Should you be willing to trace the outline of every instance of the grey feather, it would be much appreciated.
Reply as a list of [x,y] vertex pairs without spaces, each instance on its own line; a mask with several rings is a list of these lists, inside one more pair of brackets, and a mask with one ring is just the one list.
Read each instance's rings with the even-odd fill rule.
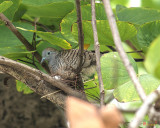
[[[44,60],[48,61],[48,65],[50,69],[52,75],[58,75],[65,79],[75,79],[76,75],[76,71],[79,67],[78,66],[80,60],[78,54],[78,49],[74,49],[68,50],[58,51],[52,48],[46,48],[42,53],[42,63]],[[96,60],[95,53],[88,51],[84,51],[83,59],[82,64],[82,72],[81,70],[82,77],[83,79],[87,79],[87,78],[95,73],[96,65]]]

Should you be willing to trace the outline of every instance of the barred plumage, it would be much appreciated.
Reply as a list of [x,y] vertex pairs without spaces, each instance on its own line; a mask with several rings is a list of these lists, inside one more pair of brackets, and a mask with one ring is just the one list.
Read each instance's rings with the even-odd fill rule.
[[[52,75],[56,75],[60,76],[65,79],[75,79],[76,75],[76,70],[78,69],[78,65],[80,60],[78,54],[78,49],[74,49],[68,50],[58,51],[52,48],[46,48],[42,53],[42,61],[46,60],[48,61],[48,65],[50,69]],[[88,51],[84,51],[83,59],[82,64],[82,72],[81,70],[82,77],[83,79],[87,79],[87,77],[93,75],[91,74],[95,73],[96,60],[95,53]]]

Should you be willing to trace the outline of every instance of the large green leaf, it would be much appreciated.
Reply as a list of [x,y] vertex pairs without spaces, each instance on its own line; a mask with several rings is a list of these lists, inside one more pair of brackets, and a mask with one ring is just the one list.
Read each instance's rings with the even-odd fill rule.
[[[107,20],[97,20],[97,29],[98,33],[99,43],[103,45],[114,45],[114,43],[111,31],[110,30],[109,24]],[[122,41],[128,40],[129,39],[136,35],[137,31],[135,27],[133,27],[135,26],[126,22],[118,21],[117,24],[121,38]],[[83,27],[84,39],[84,43],[87,44],[93,44],[94,42],[92,26],[91,21],[83,21]],[[78,32],[77,23],[74,23],[72,27],[72,33],[77,41],[78,41]]]
[[10,7],[13,3],[12,1],[5,1],[1,3],[0,6],[0,13],[4,12],[4,11]]
[[[10,47],[21,46],[22,44],[20,40],[19,42],[19,39],[5,26],[0,26],[0,48],[6,47]],[[23,27],[27,29],[32,29],[35,28],[31,25],[26,23],[12,23],[17,27]],[[20,30],[20,31],[25,38],[30,42],[32,41],[33,35],[32,33]]]
[[36,49],[39,53],[43,53],[41,52],[46,48],[50,47],[54,48],[58,50],[61,50],[59,46],[55,45],[52,44],[46,41],[41,41],[41,42],[37,44]]
[[146,68],[148,72],[153,74],[159,77],[160,79],[160,69],[159,71],[160,67],[160,55],[159,57],[160,53],[160,48],[159,50],[160,46],[160,36],[159,36],[152,42],[151,46],[150,46],[146,56],[145,64],[144,62]]
[[154,8],[159,9],[160,9],[160,1],[158,0],[141,0],[141,6],[143,7],[152,8],[156,9]]
[[56,36],[53,34],[49,32],[42,32],[38,31],[36,32],[37,34],[38,35],[43,39],[54,45],[56,45],[63,48],[68,49],[72,48],[71,47],[71,45],[65,40]]
[[[23,44],[22,43],[6,26],[0,26],[0,34],[1,32],[0,37],[0,55],[16,60],[17,59],[19,59],[26,56],[26,55],[32,53],[28,51],[27,51]],[[33,35],[33,34],[29,32],[25,32],[21,30],[20,31],[25,38],[30,42],[32,41]],[[14,25],[18,27],[22,27],[22,26],[28,29],[33,29],[33,26],[29,24],[23,23],[14,23]]]
[[160,33],[160,21],[153,21],[155,22],[150,22],[145,24],[141,26],[137,34],[137,41],[135,45],[140,48],[144,50],[145,51],[147,50],[150,44]]
[[121,4],[119,5],[127,6],[129,2],[129,0],[111,0],[111,5],[113,9],[114,7],[115,9],[116,5]]
[[75,0],[35,0],[37,1],[29,0],[22,0],[23,4],[35,6],[40,6],[48,4],[55,2],[73,2],[74,4]]
[[[10,0],[10,3],[12,1],[13,4],[10,6],[11,7],[7,9],[7,10],[3,12],[6,17],[11,20],[13,20],[13,18],[15,14],[15,13],[18,9],[21,2],[21,0],[14,0]],[[2,0],[0,1],[4,1],[6,0]]]
[[53,33],[49,32],[45,32],[32,30],[28,30],[23,28],[18,27],[18,29],[28,32],[36,32],[36,34],[44,40],[48,41],[50,44],[59,46],[59,47],[67,49],[70,49],[71,47],[70,43],[69,43],[64,39],[57,36],[58,35],[56,32],[55,36]]
[[31,16],[38,17],[43,17],[58,18],[62,18],[73,9],[74,6],[72,2],[54,2],[56,3],[52,3],[44,5],[38,6],[28,5],[27,8],[27,14]]
[[19,21],[26,12],[27,11],[27,7],[23,4],[20,4],[20,5],[17,11],[16,11],[12,21],[14,22]]
[[6,58],[14,59],[14,60],[22,58],[27,56],[27,54],[31,54],[33,52],[29,51],[28,51],[22,47],[18,46],[20,47],[8,47],[0,48],[0,55],[3,56],[8,57]]
[[[120,102],[128,102],[140,100],[140,99],[131,80],[127,80],[129,81],[125,83],[115,89],[113,95],[114,93],[114,97]],[[143,75],[139,76],[139,80],[141,84],[147,95],[151,93],[152,92],[157,89],[160,83],[160,81],[155,78],[152,76],[148,74]]]
[[[101,57],[101,65],[102,77],[104,85],[104,88],[107,89],[113,89],[129,81],[130,79],[130,78],[126,69],[118,54],[119,53],[117,53],[111,52],[113,53],[108,53]],[[134,60],[131,56],[128,56],[129,59],[136,72],[137,73],[138,73],[138,69],[136,64]]]
[[158,10],[146,8],[125,8],[127,9],[123,9],[117,13],[118,19],[121,21],[125,21],[140,25],[144,24],[144,23],[153,21],[160,20],[160,11]]
[[[75,8],[73,11],[64,17],[61,23],[61,31],[65,38],[67,38],[70,42],[71,43],[77,43],[77,42],[74,38],[71,31],[72,26],[76,21],[77,23],[77,16]],[[104,8],[103,4],[96,4],[96,19],[99,20],[105,20],[107,19],[106,16],[104,9]],[[81,6],[82,20],[87,20],[91,21],[91,6],[89,5],[83,5],[85,6]]]
[[34,2],[30,0],[23,0],[22,4],[24,5],[27,10],[25,14],[22,18],[22,19],[26,19],[26,17],[30,17],[33,18],[32,22],[33,20],[34,22],[34,18],[40,18],[38,22],[44,25],[51,26],[52,26],[52,29],[57,30],[59,30],[59,25],[63,17],[67,14],[73,10],[74,6],[73,0],[42,0],[34,1]]

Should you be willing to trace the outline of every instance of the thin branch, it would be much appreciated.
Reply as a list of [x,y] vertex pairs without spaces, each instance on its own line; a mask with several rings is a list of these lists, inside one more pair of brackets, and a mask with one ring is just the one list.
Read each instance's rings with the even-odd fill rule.
[[[131,40],[126,40],[126,42],[133,50],[137,51],[136,47],[129,41]],[[137,53],[144,59],[145,58],[143,54],[140,52]]]
[[136,113],[138,109],[125,109],[119,108],[117,109],[123,113]]
[[143,59],[138,59],[134,58],[135,61],[138,62],[143,62],[145,60]]
[[[36,35],[37,37],[36,32],[35,32],[34,32],[33,35],[32,41],[32,45],[35,51],[36,51]],[[38,31],[37,30],[37,23],[39,19],[40,18],[35,18],[34,23],[34,27],[35,31]],[[35,64],[35,57],[33,52],[32,56],[33,64]]]
[[134,50],[136,51],[125,52],[128,53],[140,53],[138,52],[143,53],[143,51],[141,50]]
[[81,13],[80,0],[76,0],[76,4],[77,16],[77,20],[78,32],[78,36],[79,50],[79,57],[80,59],[79,64],[78,68],[79,67],[77,70],[77,74],[79,75],[82,69],[83,54],[84,52],[84,39],[82,25],[82,18]]
[[95,0],[91,0],[92,15],[92,26],[94,38],[94,43],[96,58],[96,65],[98,76],[99,83],[100,93],[100,105],[103,106],[104,104],[104,96],[105,98],[104,87],[102,77],[101,69],[100,58],[100,50],[99,46],[100,47],[98,39],[97,29],[96,25],[96,21],[95,6]]
[[[36,24],[40,27],[44,29],[45,31],[50,32],[54,32],[51,30],[46,26],[38,22]],[[36,23],[25,19],[19,19],[23,22],[31,23],[33,25]]]
[[144,102],[143,104],[138,111],[137,111],[135,116],[131,123],[129,124],[129,128],[138,128],[138,127],[149,110],[155,109],[154,108],[152,104],[157,98],[158,100],[158,98],[160,95],[160,91],[156,90],[156,91],[152,93],[148,96],[147,97]]
[[[5,24],[17,37],[24,45],[28,51],[34,51],[34,48],[26,39],[16,28],[9,20],[3,13],[0,13],[0,18]],[[31,53],[35,55],[36,58],[40,63],[42,58],[41,55],[37,52],[33,52],[35,53]],[[41,66],[49,73],[50,73],[47,63],[45,63]]]
[[114,42],[116,46],[116,48],[126,68],[132,80],[132,82],[133,82],[136,89],[142,101],[145,101],[146,97],[146,95],[137,77],[136,72],[135,72],[133,67],[130,62],[123,48],[120,37],[116,23],[116,22],[112,9],[110,4],[110,0],[103,0],[104,5],[107,17],[108,17],[110,28],[113,36]]
[[[36,81],[37,78],[40,82],[44,83],[45,82],[49,83],[53,86],[61,90],[67,94],[69,95],[78,97],[82,99],[85,99],[85,96],[83,94],[76,91],[69,87],[65,84],[60,81],[59,81],[48,75],[40,71],[30,67],[24,64],[16,62],[16,61],[11,60],[4,57],[0,56],[0,67],[1,67],[5,66],[6,68],[7,69],[0,68],[1,71],[11,75],[17,79],[23,82],[28,85],[28,81],[30,81],[29,78],[33,77],[31,76],[36,76],[36,79],[30,82],[32,82]],[[36,87],[34,88],[32,87],[36,85],[32,85],[32,83],[29,87],[33,89],[36,93],[35,88],[38,88]],[[25,79],[25,78],[28,80],[23,81],[20,79]],[[26,76],[28,74],[30,75],[28,79]],[[9,71],[12,70],[13,70],[13,72]],[[47,93],[48,94],[53,92],[51,92]],[[45,86],[44,84],[43,86]],[[44,94],[46,95],[46,93]],[[11,70],[8,70],[9,69]],[[16,74],[18,75],[15,75]]]
[[25,63],[33,65],[35,68],[39,70],[36,64],[35,63],[26,61],[21,59],[16,59],[18,60]]
[[116,51],[116,49],[112,46],[108,46],[108,45],[106,46],[112,50],[112,51]]

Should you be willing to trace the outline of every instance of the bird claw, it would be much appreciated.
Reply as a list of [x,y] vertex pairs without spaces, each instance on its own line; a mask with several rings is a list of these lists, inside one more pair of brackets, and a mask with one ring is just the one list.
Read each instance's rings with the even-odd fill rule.
[[53,76],[54,79],[59,80],[62,78],[59,76]]

